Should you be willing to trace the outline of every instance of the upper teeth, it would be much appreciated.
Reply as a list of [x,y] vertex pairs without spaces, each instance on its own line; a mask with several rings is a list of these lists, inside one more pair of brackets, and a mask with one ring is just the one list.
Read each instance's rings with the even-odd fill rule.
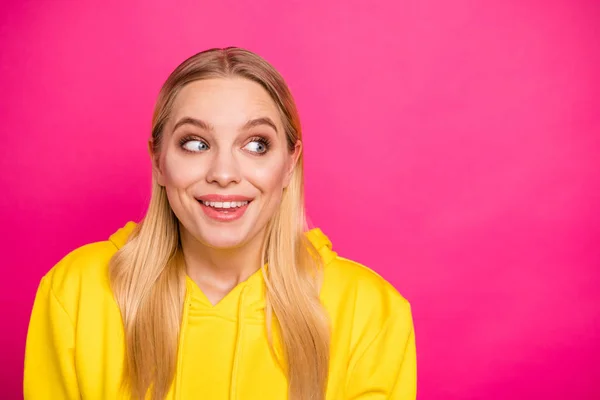
[[235,202],[215,202],[201,201],[204,205],[216,208],[232,208],[245,206],[248,202],[249,201]]

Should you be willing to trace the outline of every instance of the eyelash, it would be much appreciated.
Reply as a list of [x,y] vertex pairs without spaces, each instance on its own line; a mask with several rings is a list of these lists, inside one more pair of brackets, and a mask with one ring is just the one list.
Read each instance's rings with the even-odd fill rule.
[[180,148],[186,152],[191,153],[196,153],[193,151],[187,150],[184,146],[187,142],[194,141],[198,141],[203,142],[208,148],[208,146],[207,142],[203,139],[193,135],[187,135],[183,137],[179,140],[179,142]]
[[271,146],[271,142],[268,138],[261,136],[254,136],[249,139],[249,143],[252,142],[257,142],[265,146],[265,149],[264,153],[255,153],[260,156],[264,155],[269,151]]
[[[255,153],[260,156],[265,155],[269,151],[271,146],[271,142],[268,138],[261,136],[254,136],[249,139],[248,143],[249,142],[257,142],[265,146],[265,153]],[[186,135],[179,140],[179,144],[182,149],[187,152],[191,153],[195,153],[195,152],[185,149],[184,145],[190,141],[199,141],[204,143],[208,147],[207,142],[203,139],[193,135]]]

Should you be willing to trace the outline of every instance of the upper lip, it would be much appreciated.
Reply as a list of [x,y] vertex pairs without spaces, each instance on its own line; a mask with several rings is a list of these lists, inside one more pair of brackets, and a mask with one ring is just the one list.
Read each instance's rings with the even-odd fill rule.
[[252,198],[246,196],[238,195],[229,195],[211,194],[200,196],[195,199],[206,202],[240,202],[247,201],[249,202],[253,200]]

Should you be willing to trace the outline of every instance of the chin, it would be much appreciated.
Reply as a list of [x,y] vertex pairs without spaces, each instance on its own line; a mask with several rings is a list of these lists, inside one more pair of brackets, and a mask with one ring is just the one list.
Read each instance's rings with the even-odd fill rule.
[[249,209],[245,214],[236,220],[230,221],[219,221],[213,218],[209,218],[205,213],[196,214],[192,213],[188,214],[184,213],[178,218],[183,229],[200,244],[209,248],[224,250],[238,248],[244,246],[250,242],[259,234],[262,229],[257,229],[261,223],[260,219],[256,217],[254,209]]
[[226,237],[216,237],[212,236],[203,241],[206,246],[212,248],[221,250],[234,249],[242,246],[246,242],[233,237],[228,238]]
[[195,237],[202,243],[208,247],[219,249],[231,249],[243,246],[245,244],[250,240],[249,233],[242,228],[238,227],[207,227],[201,230],[203,231]]

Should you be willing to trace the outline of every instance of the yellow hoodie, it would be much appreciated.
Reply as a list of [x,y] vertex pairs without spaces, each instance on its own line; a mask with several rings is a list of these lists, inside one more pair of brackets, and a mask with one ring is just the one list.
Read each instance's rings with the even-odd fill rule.
[[[135,224],[129,223],[105,241],[89,244],[73,251],[63,259],[41,280],[32,312],[27,339],[24,378],[24,396],[26,400],[99,399],[114,399],[125,398],[120,390],[124,356],[124,334],[119,310],[110,290],[107,269],[110,258],[125,243]],[[326,400],[369,399],[414,400],[416,396],[416,361],[414,331],[409,303],[386,281],[368,268],[340,257],[331,248],[331,241],[318,229],[313,229],[306,234],[322,255],[325,265],[321,301],[329,315],[332,327],[330,369]],[[283,400],[287,398],[287,380],[270,350],[266,333],[264,311],[265,289],[260,269],[213,307],[192,279],[187,278],[187,290],[180,336],[176,374],[167,399],[202,399]]]

